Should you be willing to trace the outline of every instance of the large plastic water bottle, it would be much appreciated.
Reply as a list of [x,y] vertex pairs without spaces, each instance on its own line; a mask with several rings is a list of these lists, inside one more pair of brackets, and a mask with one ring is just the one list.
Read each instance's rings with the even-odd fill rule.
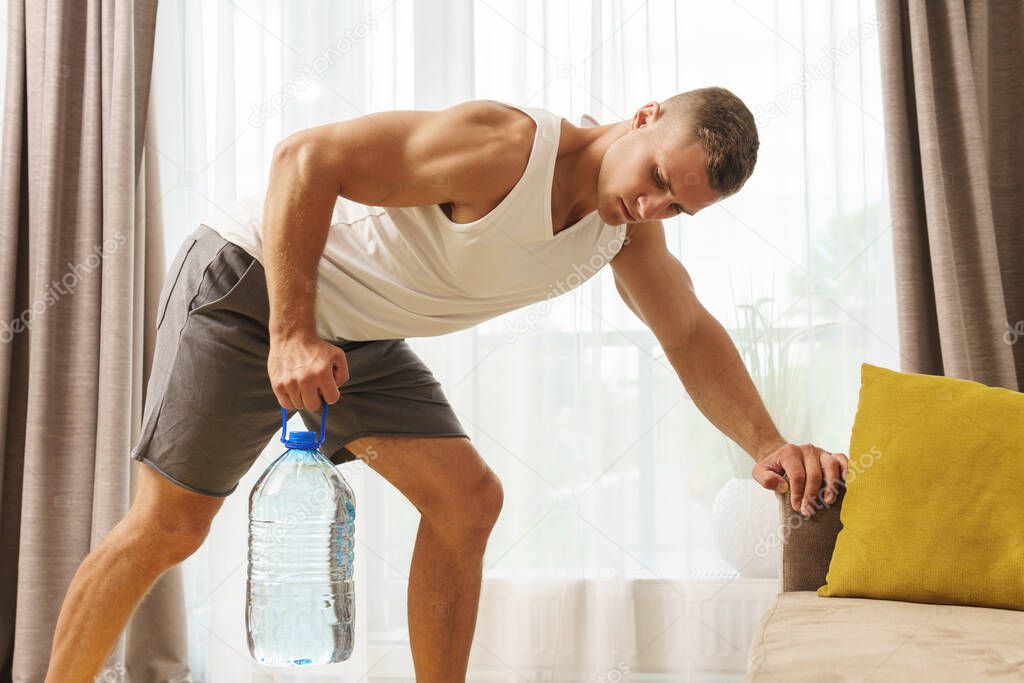
[[246,617],[249,650],[254,659],[269,666],[325,664],[347,660],[353,649],[354,613],[353,569],[355,504],[353,492],[340,471],[318,449],[323,444],[327,405],[323,402],[319,435],[309,431],[287,432],[287,412],[282,408],[282,441],[288,449],[263,472],[249,495],[249,536]]

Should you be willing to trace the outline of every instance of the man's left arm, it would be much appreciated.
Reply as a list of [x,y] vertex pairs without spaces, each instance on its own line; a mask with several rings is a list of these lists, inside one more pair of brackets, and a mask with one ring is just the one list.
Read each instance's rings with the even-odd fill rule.
[[624,301],[653,332],[684,386],[700,410],[717,428],[741,447],[754,459],[753,476],[765,488],[783,493],[790,489],[792,508],[808,516],[814,512],[814,499],[824,478],[826,484],[825,503],[831,504],[837,495],[840,477],[846,477],[847,457],[840,453],[831,453],[811,444],[798,445],[787,442],[776,428],[732,340],[725,329],[703,306],[697,298],[690,278],[680,261],[668,251],[661,221],[629,224],[628,239],[611,263],[617,288]]

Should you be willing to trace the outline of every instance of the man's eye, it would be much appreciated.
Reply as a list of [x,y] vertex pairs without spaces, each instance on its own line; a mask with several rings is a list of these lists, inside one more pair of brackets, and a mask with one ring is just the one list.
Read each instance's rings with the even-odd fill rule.
[[662,178],[661,177],[660,170],[656,170],[655,173],[656,182],[659,187],[663,186]]

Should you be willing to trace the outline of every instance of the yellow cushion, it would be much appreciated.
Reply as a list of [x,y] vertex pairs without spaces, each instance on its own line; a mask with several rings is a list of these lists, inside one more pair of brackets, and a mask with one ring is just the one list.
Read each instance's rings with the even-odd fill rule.
[[862,368],[859,402],[850,442],[850,471],[840,513],[842,525],[824,584],[817,592],[821,597],[858,597],[1024,610],[1024,394],[960,379],[892,371],[865,363]]

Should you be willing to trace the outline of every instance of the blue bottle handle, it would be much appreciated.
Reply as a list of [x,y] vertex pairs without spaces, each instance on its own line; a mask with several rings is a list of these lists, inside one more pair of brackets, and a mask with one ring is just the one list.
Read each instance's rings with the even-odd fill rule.
[[[317,448],[319,448],[323,443],[325,439],[325,430],[327,406],[326,401],[321,397],[321,421],[319,435],[317,443]],[[288,417],[286,409],[282,407],[281,409],[282,419],[282,442],[288,437],[287,427],[287,421]]]

